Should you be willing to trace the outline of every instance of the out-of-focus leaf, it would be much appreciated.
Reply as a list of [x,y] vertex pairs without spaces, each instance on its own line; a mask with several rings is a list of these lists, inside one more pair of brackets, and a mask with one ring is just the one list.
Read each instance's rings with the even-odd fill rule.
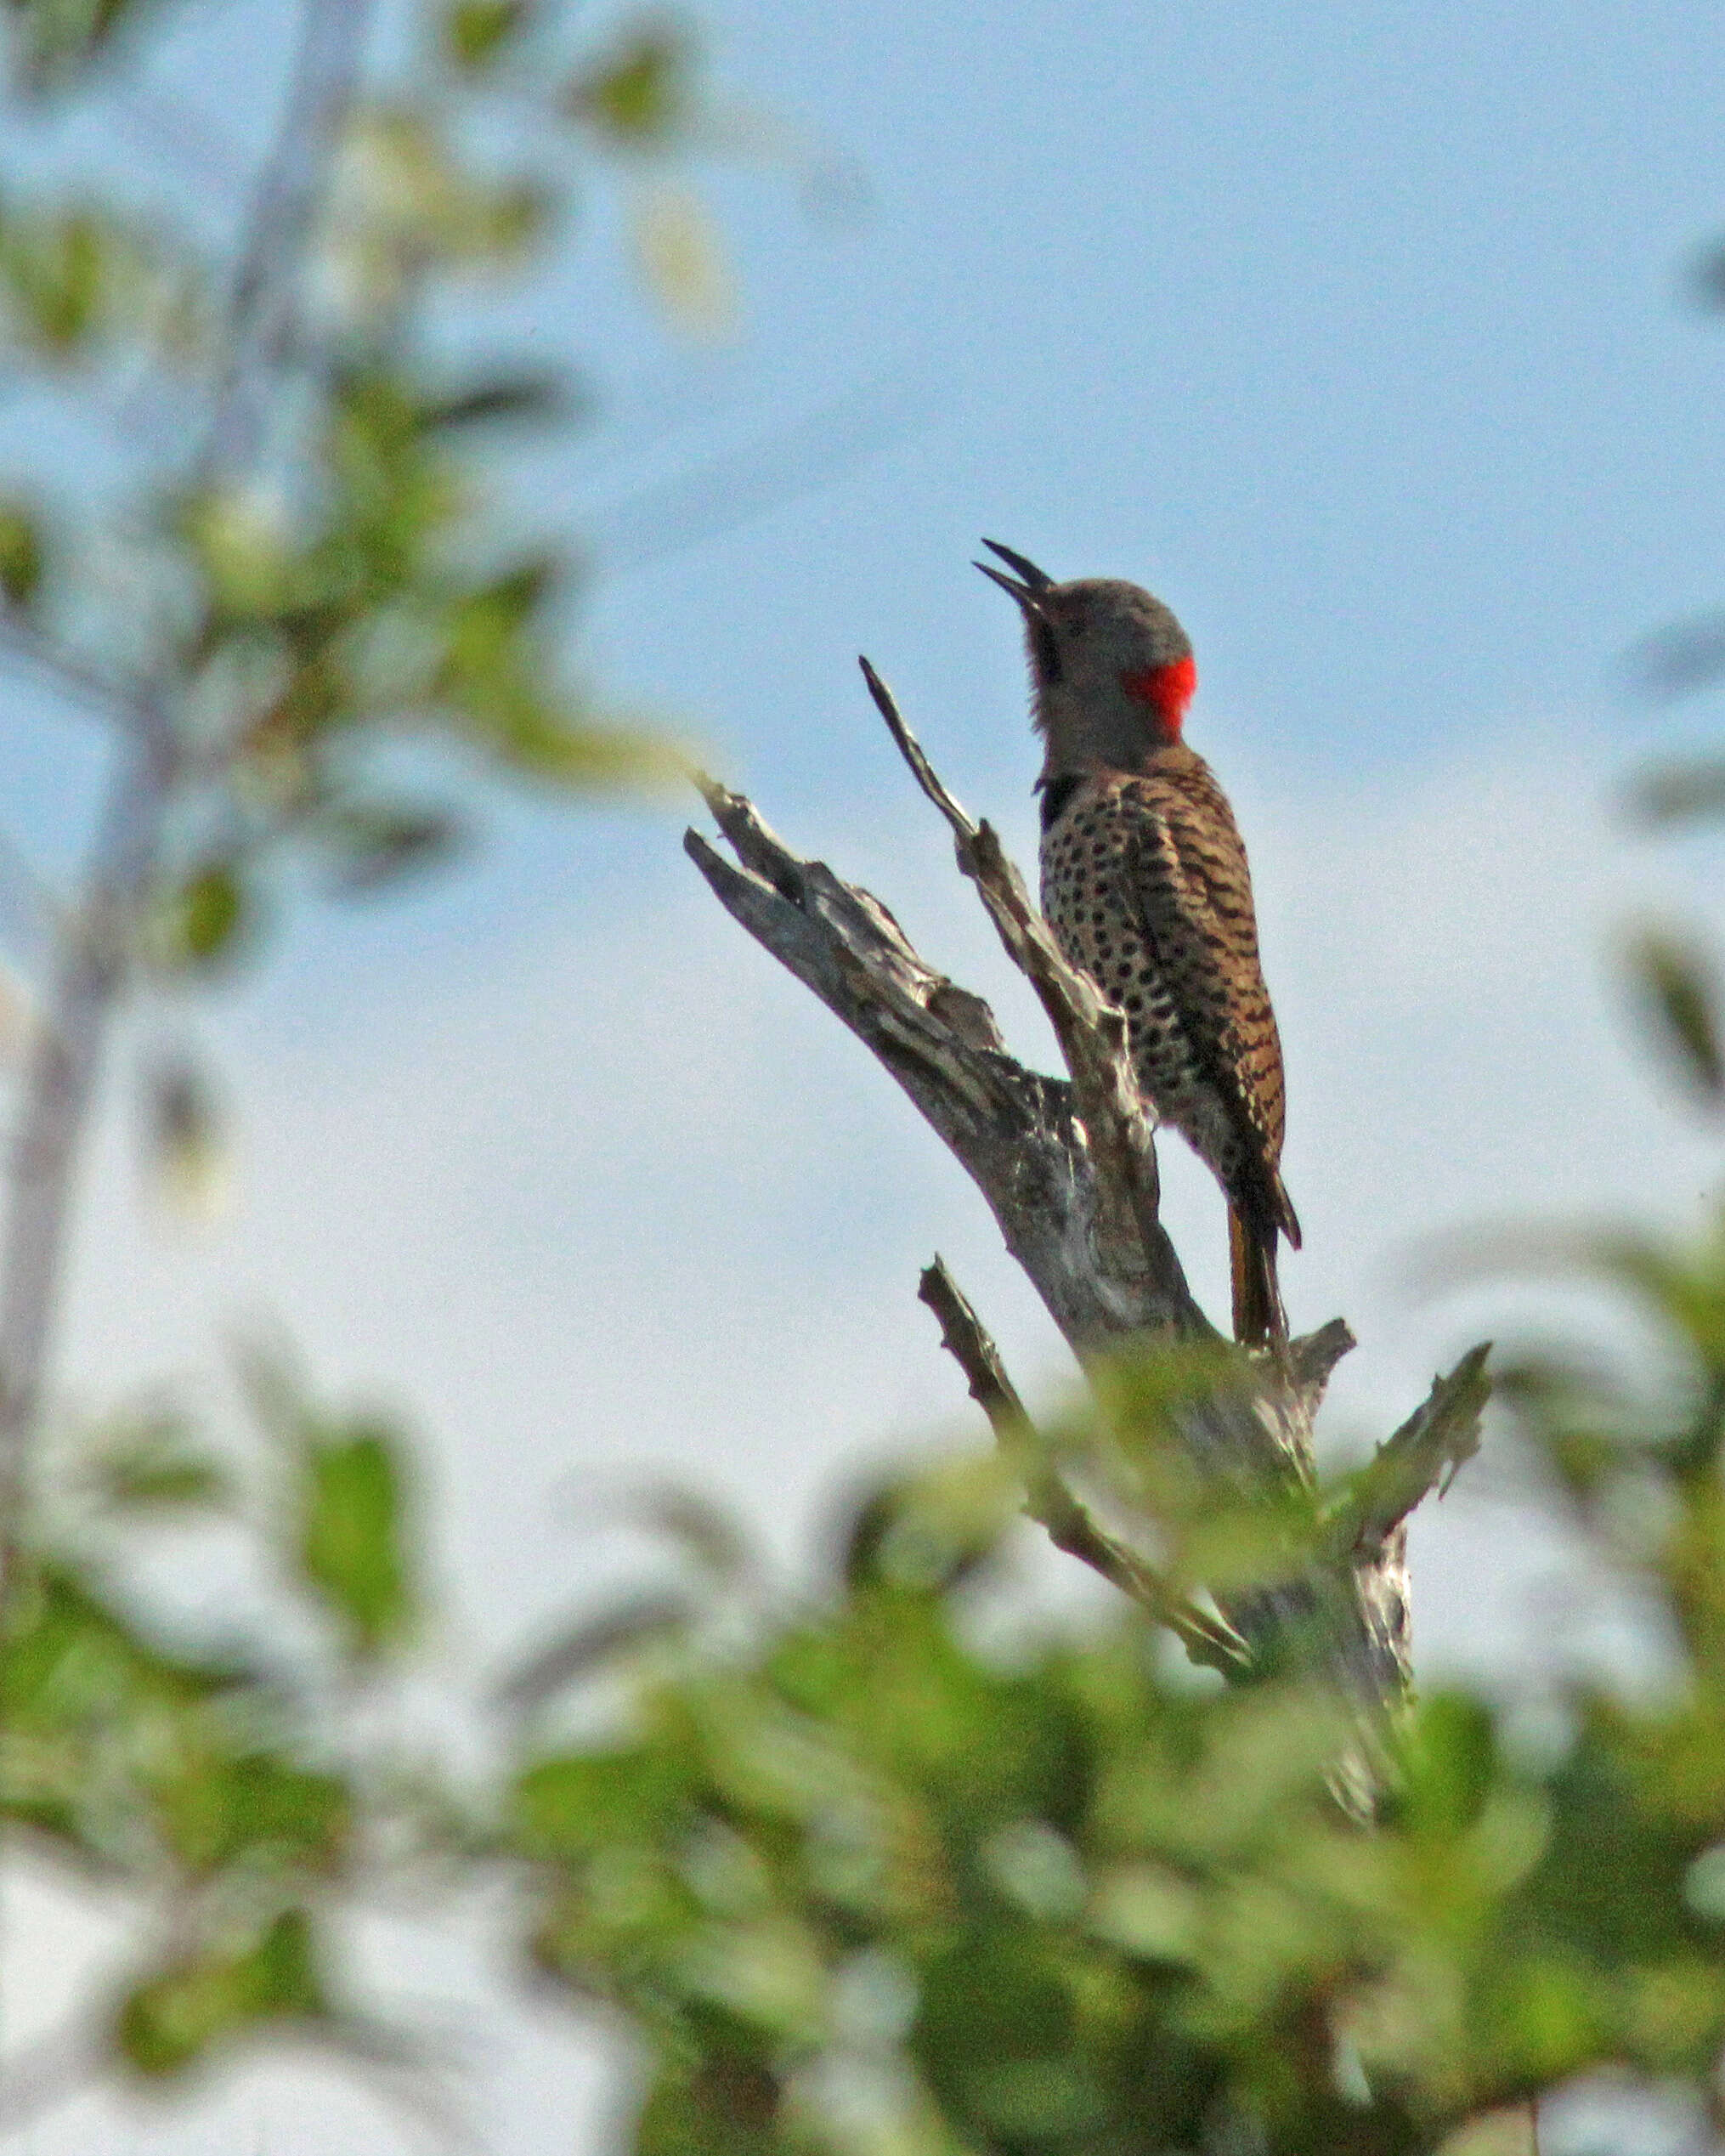
[[194,869],[157,909],[150,925],[150,944],[158,960],[167,966],[200,970],[209,969],[235,955],[249,922],[249,895],[235,861],[214,858]]
[[693,766],[674,745],[644,730],[637,732],[586,723],[553,707],[506,699],[487,702],[468,715],[473,722],[467,729],[501,764],[531,779],[580,791],[663,788],[687,780]]
[[745,1525],[723,1507],[695,1489],[666,1484],[629,1492],[622,1508],[624,1516],[638,1521],[681,1549],[715,1585],[735,1586],[754,1570],[756,1558]]
[[108,229],[91,212],[78,211],[59,213],[9,204],[0,215],[0,285],[12,331],[20,342],[42,356],[66,359],[105,325],[107,287],[113,274]]
[[208,492],[183,502],[177,512],[178,530],[203,574],[215,609],[223,619],[249,621],[277,616],[295,599],[295,578],[303,571],[299,550],[281,499],[269,489],[230,487]]
[[1486,1802],[1496,1770],[1496,1746],[1490,1716],[1479,1704],[1458,1692],[1438,1693],[1422,1700],[1405,1734],[1395,1799],[1398,1815],[1412,1831],[1444,1839],[1457,1836],[1474,1824]]
[[[784,2146],[776,2128],[782,2094],[778,2079],[766,2063],[744,2057],[716,2054],[692,2067],[682,2063],[662,2072],[649,2088],[629,2142],[633,2156],[768,2156]],[[913,2148],[906,2156],[923,2156]]]
[[205,297],[189,257],[178,257],[158,231],[95,206],[28,202],[0,194],[0,314],[15,348],[52,368],[61,369],[143,346],[164,359],[175,362],[199,347],[204,335]]
[[219,1104],[202,1070],[182,1056],[156,1064],[146,1076],[144,1107],[150,1164],[164,1197],[175,1209],[192,1218],[207,1219],[221,1212],[229,1191],[230,1156]]
[[420,424],[427,433],[449,433],[472,427],[494,423],[551,423],[567,420],[578,407],[565,381],[553,375],[525,373],[484,381],[465,391],[427,402],[421,406]]
[[317,817],[314,827],[317,840],[331,857],[333,884],[338,891],[351,895],[369,893],[402,877],[445,861],[459,846],[463,826],[452,812],[436,807],[349,799],[336,802]]
[[445,128],[423,108],[377,105],[359,112],[350,123],[335,171],[328,215],[326,279],[332,297],[356,326],[374,328],[396,314],[428,272],[494,271],[518,263],[546,227],[551,204],[535,183],[495,178],[469,165]]
[[80,1478],[105,1508],[118,1512],[223,1510],[230,1506],[235,1492],[229,1469],[215,1454],[195,1445],[185,1418],[172,1410],[164,1410],[120,1420],[106,1429],[80,1463]]
[[35,90],[67,88],[94,60],[104,55],[116,34],[158,8],[160,0],[6,0],[6,13],[14,24],[15,54],[25,83]]
[[1167,1866],[1141,1863],[1119,1866],[1100,1877],[1086,1916],[1089,1927],[1097,1935],[1145,1960],[1179,1963],[1191,1959],[1201,1936],[1202,1906],[1198,1887]]
[[861,1498],[844,1538],[843,1575],[854,1587],[871,1580],[924,1593],[949,1587],[993,1553],[1022,1508],[1022,1480],[998,1451],[968,1454],[908,1475],[896,1475]]
[[1706,688],[1725,676],[1725,611],[1700,615],[1671,625],[1643,639],[1629,656],[1631,678],[1645,693],[1660,699],[1674,699]]
[[337,1618],[353,1656],[368,1659],[407,1635],[417,1616],[404,1455],[395,1431],[379,1424],[360,1423],[328,1431],[314,1428],[303,1439],[296,1546],[299,1574]]
[[537,10],[530,0],[458,0],[445,8],[442,22],[444,47],[455,65],[465,72],[479,73],[498,63],[511,41],[529,24]]
[[154,1792],[147,1772],[174,1759],[210,1703],[246,1683],[243,1670],[201,1664],[165,1650],[68,1566],[15,1560],[0,1621],[0,1808],[101,1863],[136,1861],[140,1850],[155,1846]]
[[699,48],[690,29],[676,20],[664,19],[632,27],[621,42],[584,68],[569,85],[565,101],[572,116],[614,145],[624,148],[662,148],[685,133],[698,110],[695,87]]
[[306,1768],[262,1751],[231,1756],[213,1748],[184,1755],[176,1773],[156,1776],[157,1811],[171,1848],[189,1872],[208,1876],[243,1857],[252,1870],[331,1872],[346,1847],[353,1821],[348,1791],[337,1776]]
[[1725,760],[1708,760],[1667,767],[1644,776],[1628,797],[1631,812],[1642,821],[1657,826],[1718,818],[1725,813]]
[[717,228],[698,195],[686,189],[663,184],[645,191],[636,207],[636,240],[647,282],[676,328],[692,338],[711,342],[734,330],[738,308],[736,290]]
[[37,593],[42,574],[44,551],[40,523],[35,510],[16,499],[0,500],[0,591],[8,605],[19,608],[27,607]]
[[588,724],[580,711],[570,709],[550,677],[541,619],[561,568],[551,557],[538,557],[458,595],[446,609],[444,655],[436,672],[434,693],[470,739],[507,767],[539,780],[579,787],[663,784],[688,775],[689,765],[667,744],[645,733],[636,734]]
[[608,1845],[654,1837],[692,1814],[696,1786],[690,1763],[664,1747],[642,1747],[615,1751],[573,1752],[539,1762],[522,1774],[512,1795],[513,1824],[524,1854],[542,1858],[575,1856],[602,1850]]
[[1711,1106],[1725,1097],[1725,1056],[1722,1056],[1718,1023],[1718,995],[1710,965],[1699,948],[1662,929],[1647,929],[1636,939],[1628,954],[1631,976],[1646,1012],[1654,1043],[1692,1093]]
[[636,1651],[686,1633],[695,1612],[687,1597],[643,1593],[612,1610],[585,1619],[555,1635],[504,1678],[496,1693],[501,1704],[518,1711],[529,1710],[580,1680],[606,1669]]
[[280,1914],[255,1940],[237,1952],[213,1947],[178,1959],[133,1988],[121,2005],[115,2033],[120,2053],[139,2074],[157,2078],[182,2072],[214,2048],[271,2022],[320,2019],[327,2013],[310,1920],[303,1911],[291,1909]]

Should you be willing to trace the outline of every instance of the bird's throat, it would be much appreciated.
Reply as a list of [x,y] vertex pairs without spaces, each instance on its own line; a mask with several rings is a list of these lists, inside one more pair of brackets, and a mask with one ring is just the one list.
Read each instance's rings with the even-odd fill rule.
[[1186,710],[1196,687],[1196,661],[1190,654],[1171,663],[1121,676],[1121,687],[1128,696],[1150,711],[1160,738],[1170,742],[1179,740]]

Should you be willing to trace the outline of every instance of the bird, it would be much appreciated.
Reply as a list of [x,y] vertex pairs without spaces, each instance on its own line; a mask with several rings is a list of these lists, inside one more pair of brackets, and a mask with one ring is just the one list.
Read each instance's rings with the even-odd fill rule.
[[1285,1130],[1285,1077],[1280,1038],[1261,966],[1248,861],[1229,801],[1207,763],[1183,738],[1184,721],[1197,683],[1192,644],[1170,608],[1134,582],[1101,577],[1058,582],[1010,547],[982,541],[1003,564],[975,563],[1019,605],[1026,630],[1036,730],[1042,735],[1040,882],[1043,911],[1061,954],[1124,1013],[1134,1077],[1159,1118],[1178,1129],[1219,1181],[1228,1203],[1234,1332],[1241,1344],[1259,1349],[1287,1337],[1277,1275],[1277,1238],[1298,1249],[1302,1232],[1279,1169]]

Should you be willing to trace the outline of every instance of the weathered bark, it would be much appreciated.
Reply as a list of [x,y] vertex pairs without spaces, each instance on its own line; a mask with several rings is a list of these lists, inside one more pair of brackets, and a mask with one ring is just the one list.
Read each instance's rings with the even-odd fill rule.
[[[862,662],[870,690],[918,783],[952,826],[960,872],[974,884],[1009,954],[1038,993],[1070,1073],[1064,1081],[1028,1069],[1008,1053],[987,1004],[925,963],[879,901],[784,846],[744,798],[711,781],[702,788],[735,863],[692,829],[685,845],[732,915],[868,1046],[968,1172],[992,1210],[1005,1241],[1082,1363],[1142,1338],[1220,1344],[1196,1303],[1159,1217],[1153,1118],[1132,1078],[1123,1015],[1064,960],[990,826],[972,822],[934,772],[874,669]],[[1154,1523],[1103,1519],[1049,1462],[976,1314],[938,1261],[924,1275],[923,1294],[1000,1440],[1025,1472],[1029,1509],[1059,1545],[1092,1564],[1179,1633],[1194,1656],[1232,1672],[1315,1660],[1374,1723],[1401,1700],[1409,1672],[1404,1519],[1422,1495],[1472,1451],[1486,1388],[1477,1349],[1321,1514],[1309,1558],[1293,1582],[1219,1601],[1223,1621],[1170,1591],[1156,1570]],[[1311,1489],[1313,1421],[1331,1372],[1354,1338],[1339,1318],[1310,1335],[1238,1360],[1229,1379],[1179,1412],[1180,1437],[1195,1464],[1221,1491]]]

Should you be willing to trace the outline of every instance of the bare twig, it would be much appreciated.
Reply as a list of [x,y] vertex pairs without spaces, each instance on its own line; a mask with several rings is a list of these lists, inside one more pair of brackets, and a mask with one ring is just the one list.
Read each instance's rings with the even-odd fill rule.
[[1026,1481],[1027,1514],[1044,1528],[1055,1547],[1085,1563],[1180,1637],[1192,1661],[1237,1678],[1251,1667],[1250,1649],[1233,1627],[1179,1594],[1143,1557],[1104,1531],[1078,1502],[1054,1467],[1002,1363],[997,1347],[938,1255],[920,1276],[919,1296],[940,1321],[943,1344],[964,1371],[971,1395],[987,1414],[1001,1449]]
[[1492,1344],[1485,1342],[1469,1351],[1449,1374],[1434,1379],[1429,1396],[1352,1480],[1325,1522],[1326,1538],[1332,1553],[1338,1558],[1379,1548],[1430,1491],[1444,1496],[1459,1469],[1479,1450],[1480,1419],[1492,1387],[1484,1368]]
[[1100,994],[1090,979],[1066,963],[990,825],[975,823],[942,783],[899,711],[891,693],[866,656],[858,660],[871,695],[918,784],[953,828],[959,867],[976,887],[1009,955],[1029,979],[1049,1020],[1072,1077],[1077,1116],[1097,1156],[1098,1180],[1104,1192],[1124,1194],[1146,1261],[1165,1295],[1179,1305],[1177,1330],[1209,1333],[1213,1330],[1186,1293],[1184,1277],[1159,1218],[1159,1185],[1153,1140],[1154,1122],[1131,1072],[1124,1014]]
[[195,482],[205,483],[221,472],[246,468],[256,458],[265,421],[267,385],[290,341],[297,281],[329,167],[330,152],[353,99],[372,14],[372,0],[305,0],[295,59],[273,145],[261,167],[241,231],[229,292],[222,368],[217,379],[195,468]]
[[30,622],[13,609],[0,610],[0,654],[39,675],[69,701],[84,705],[111,722],[116,720],[129,730],[138,731],[151,685],[141,677],[110,672],[86,658],[73,647]]
[[919,1298],[934,1313],[942,1329],[942,1343],[964,1374],[971,1397],[982,1409],[1004,1450],[1013,1451],[1032,1430],[1029,1417],[1006,1372],[996,1346],[942,1260],[937,1254],[919,1276]]
[[129,962],[132,921],[154,875],[162,823],[176,775],[176,746],[165,727],[154,727],[147,740],[127,750],[116,772],[76,919],[62,938],[62,957],[32,1043],[25,1073],[0,1262],[0,1577],[8,1570],[20,1518],[26,1464],[39,1414],[49,1337],[62,1269],[74,1167],[93,1093],[109,1013]]

